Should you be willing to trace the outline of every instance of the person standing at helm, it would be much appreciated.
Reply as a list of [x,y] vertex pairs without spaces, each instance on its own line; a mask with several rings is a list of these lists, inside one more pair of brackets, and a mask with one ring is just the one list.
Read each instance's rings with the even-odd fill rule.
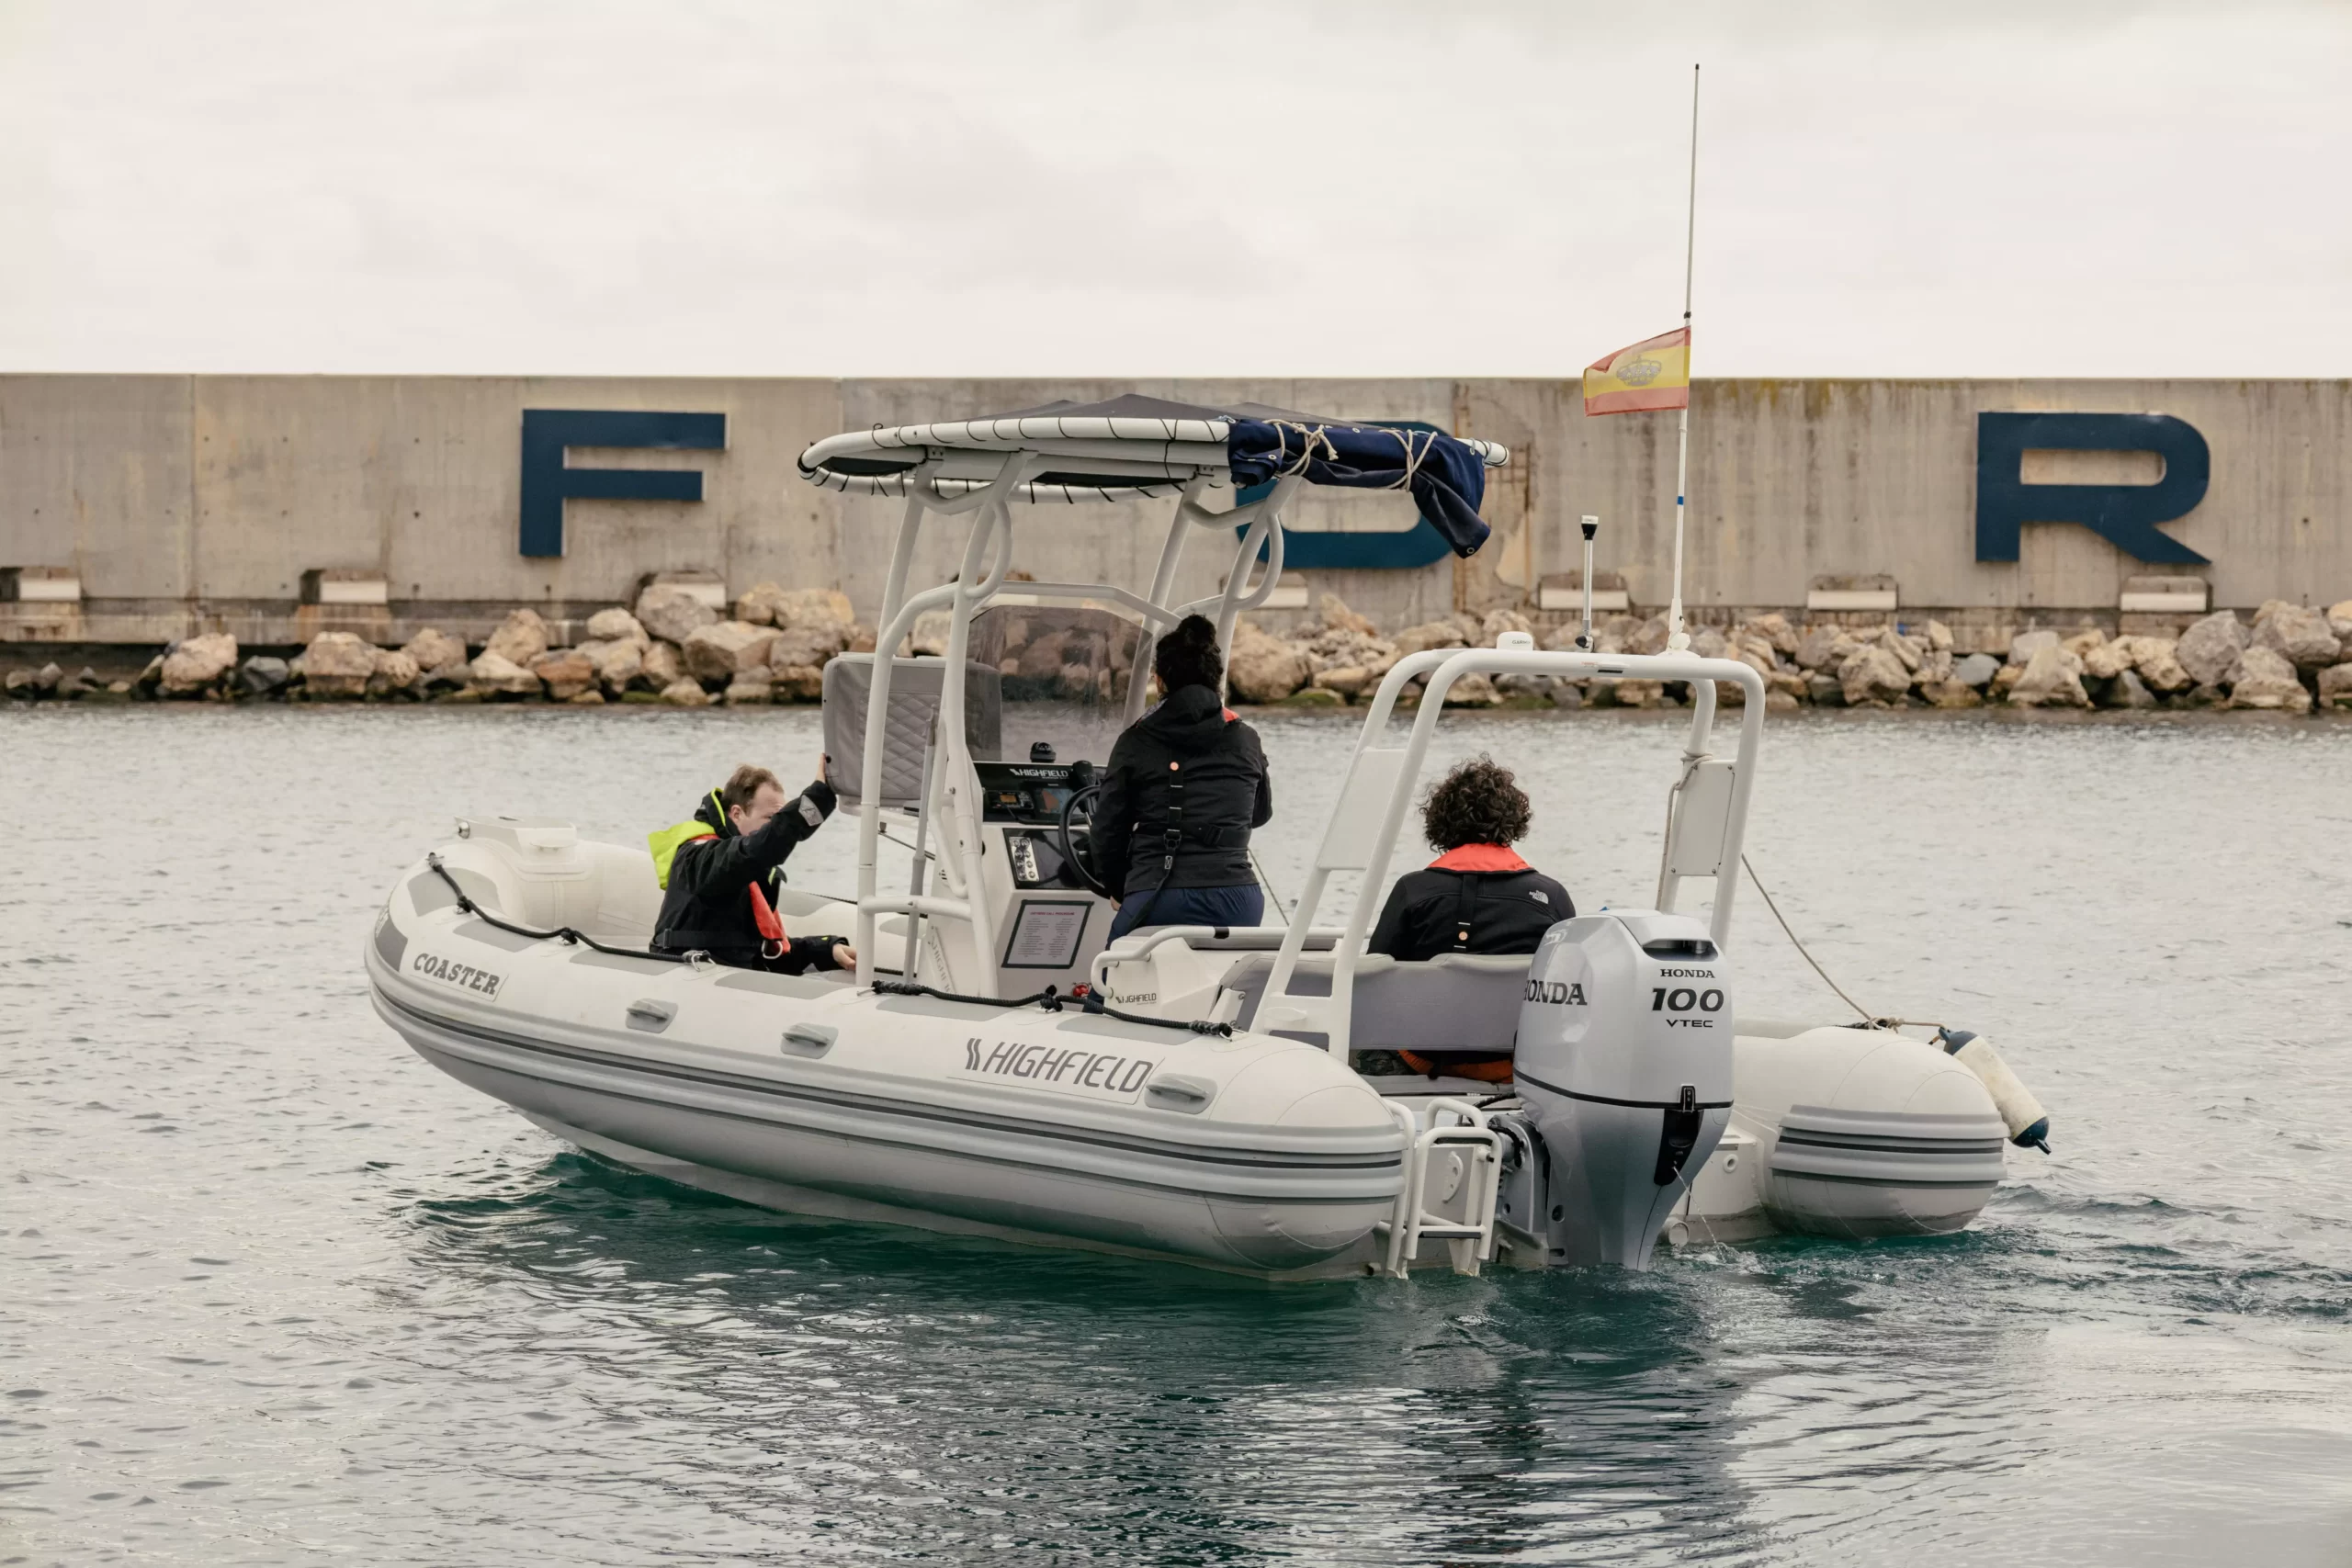
[[1091,856],[1098,876],[1119,898],[1112,937],[1146,925],[1255,926],[1263,915],[1263,896],[1248,857],[1250,831],[1272,818],[1272,795],[1266,761],[1258,734],[1222,704],[1223,662],[1212,622],[1189,615],[1155,645],[1154,666],[1164,699],[1122,733],[1111,750],[1091,828]]
[[820,776],[796,797],[787,797],[772,772],[746,763],[700,802],[693,818],[649,836],[658,879],[666,892],[650,947],[666,953],[707,952],[717,963],[737,967],[775,969],[791,975],[854,964],[855,952],[841,937],[787,938],[775,910],[785,862],[796,846],[812,835],[836,807],[835,792]]

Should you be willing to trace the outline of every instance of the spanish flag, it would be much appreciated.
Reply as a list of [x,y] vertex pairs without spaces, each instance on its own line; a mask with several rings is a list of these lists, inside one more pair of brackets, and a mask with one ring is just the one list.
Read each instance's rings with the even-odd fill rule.
[[1588,416],[1635,412],[1686,409],[1690,400],[1690,327],[1685,327],[1636,344],[1593,362],[1583,373],[1584,411]]

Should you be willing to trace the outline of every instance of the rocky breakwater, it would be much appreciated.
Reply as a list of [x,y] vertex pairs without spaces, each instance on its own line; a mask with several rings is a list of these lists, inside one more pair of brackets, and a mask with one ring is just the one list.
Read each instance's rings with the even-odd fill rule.
[[267,652],[243,655],[234,637],[219,632],[184,639],[156,655],[136,679],[103,684],[88,669],[69,676],[53,665],[6,676],[6,694],[24,701],[68,700],[100,694],[144,700],[470,703],[529,701],[586,705],[625,701],[690,706],[813,701],[820,694],[823,665],[839,652],[871,650],[873,631],[856,622],[846,596],[830,590],[791,590],[762,582],[723,613],[686,588],[659,583],[644,589],[634,604],[600,609],[579,627],[585,635],[567,644],[537,611],[518,607],[478,648],[439,628],[424,627],[399,648],[379,647],[349,632],[324,632],[289,659]]
[[[399,648],[378,647],[348,632],[325,632],[291,658],[242,651],[226,633],[188,637],[158,654],[135,681],[100,682],[91,670],[17,669],[5,678],[8,696],[32,702],[119,697],[220,701],[662,703],[675,706],[815,702],[825,665],[842,651],[871,651],[875,637],[838,591],[759,584],[722,611],[687,586],[659,584],[587,618],[569,643],[531,608],[514,609],[479,649],[439,628],[423,628]],[[1760,674],[1770,707],[2239,708],[2298,714],[2352,707],[2352,599],[2321,610],[2273,600],[2250,617],[2218,611],[2173,637],[2030,629],[2014,636],[2005,654],[1957,652],[1951,633],[1937,620],[1806,625],[1777,613],[1691,630],[1691,652],[1747,662]],[[1231,695],[1241,704],[1341,708],[1365,701],[1399,658],[1426,649],[1492,645],[1502,632],[1531,632],[1547,649],[1573,648],[1573,626],[1541,626],[1513,610],[1427,621],[1389,633],[1327,593],[1309,622],[1280,634],[1243,620],[1227,656]],[[1449,706],[1659,708],[1687,704],[1684,688],[1645,679],[1471,675],[1448,691]],[[990,649],[1010,680],[1062,679],[1072,628],[1046,619],[1006,628],[1005,646]],[[1666,650],[1666,618],[1619,615],[1596,626],[1598,652],[1645,654]],[[1081,673],[1100,682],[1125,670],[1130,644],[1115,641],[1081,661]],[[943,653],[947,616],[939,611],[916,622],[907,651]],[[1419,702],[1418,682],[1401,700]]]
[[[2179,638],[2030,629],[2014,637],[2006,656],[1957,653],[1951,632],[1938,620],[1803,626],[1778,613],[1691,631],[1691,653],[1746,661],[1762,675],[1770,707],[1880,707],[2250,708],[2301,714],[2325,707],[2352,708],[2352,599],[2321,610],[2273,600],[2246,621],[2225,610],[2196,622]],[[1547,649],[1573,649],[1574,626],[1541,630],[1510,610],[1427,622],[1387,636],[1331,595],[1322,597],[1315,623],[1281,637],[1245,622],[1237,628],[1228,660],[1231,693],[1243,703],[1338,707],[1366,699],[1397,659],[1422,649],[1491,644],[1504,631],[1532,631]],[[1660,707],[1683,705],[1688,695],[1673,684],[1636,679],[1471,676],[1448,691],[1449,706]],[[1599,652],[1648,654],[1665,652],[1668,624],[1661,616],[1615,616],[1595,627]],[[1743,701],[1737,688],[1724,689],[1724,701]]]

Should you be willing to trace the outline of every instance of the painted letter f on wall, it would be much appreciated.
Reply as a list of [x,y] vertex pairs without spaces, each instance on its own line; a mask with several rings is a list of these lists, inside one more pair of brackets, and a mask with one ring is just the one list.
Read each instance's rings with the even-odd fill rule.
[[[2184,515],[2199,504],[2209,487],[2211,461],[2207,442],[2196,429],[2179,419],[2161,414],[1979,412],[1975,555],[1979,561],[2018,561],[2022,526],[2026,523],[2079,523],[2144,563],[2202,564],[2208,559],[2156,528],[2154,525]],[[2030,450],[2151,451],[2163,457],[2164,474],[2156,483],[2144,485],[2030,484],[2021,479],[2023,456]]]
[[593,447],[718,450],[724,448],[726,415],[630,411],[525,410],[523,415],[520,553],[526,557],[561,557],[564,552],[564,504],[567,498],[701,502],[702,473],[691,470],[569,468],[564,462],[567,447]]

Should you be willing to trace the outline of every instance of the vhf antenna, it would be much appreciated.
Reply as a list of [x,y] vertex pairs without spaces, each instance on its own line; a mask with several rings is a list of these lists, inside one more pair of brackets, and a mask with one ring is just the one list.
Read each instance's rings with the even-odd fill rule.
[[1594,648],[1593,610],[1594,542],[1600,519],[1596,516],[1588,514],[1581,517],[1581,529],[1583,540],[1582,594],[1582,630],[1576,642],[1579,650],[1590,652]]

